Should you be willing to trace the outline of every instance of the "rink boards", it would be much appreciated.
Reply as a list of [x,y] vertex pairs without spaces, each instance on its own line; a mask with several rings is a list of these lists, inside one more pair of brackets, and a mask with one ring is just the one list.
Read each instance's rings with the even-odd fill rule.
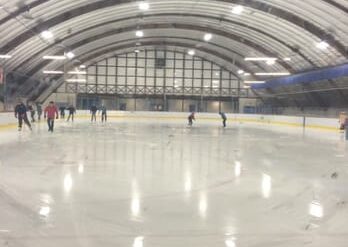
[[[265,115],[243,114],[226,114],[229,122],[249,123],[260,124],[280,125],[296,127],[301,127],[333,131],[337,131],[339,127],[339,123],[338,119],[332,118],[316,118],[312,117],[290,116]],[[174,112],[136,112],[114,111],[109,111],[108,114],[109,120],[125,119],[134,120],[148,120],[153,121],[157,120],[176,121],[186,121],[187,119],[188,113]],[[13,113],[0,113],[0,129],[4,129],[16,127],[16,120]],[[197,123],[208,122],[206,123],[222,121],[219,115],[214,113],[197,113],[196,115]],[[90,117],[89,111],[82,110],[77,112],[76,117],[77,119],[86,120]]]

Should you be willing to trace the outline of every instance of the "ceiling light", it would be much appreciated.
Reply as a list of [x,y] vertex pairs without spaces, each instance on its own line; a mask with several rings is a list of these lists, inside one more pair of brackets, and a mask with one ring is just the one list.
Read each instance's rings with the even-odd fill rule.
[[65,81],[70,82],[86,82],[86,79],[68,79]]
[[73,59],[75,56],[75,54],[74,53],[70,51],[71,52],[67,52],[66,55],[69,59]]
[[149,9],[150,7],[149,3],[145,2],[140,2],[138,6],[139,6],[139,9],[145,11]]
[[195,51],[193,50],[189,50],[188,53],[190,56],[194,56],[195,55]]
[[235,14],[239,15],[240,14],[244,11],[244,7],[239,5],[232,8],[232,13]]
[[244,73],[244,76],[250,76],[252,74],[248,73]]
[[80,75],[84,75],[88,73],[85,71],[69,71],[68,74]]
[[322,41],[318,43],[317,42],[316,46],[318,49],[325,50],[329,47],[329,44],[327,42],[323,41]]
[[269,61],[271,60],[276,61],[277,59],[278,58],[270,57],[247,57],[243,60],[248,61]]
[[238,73],[239,74],[243,74],[244,72],[244,70],[238,70],[237,74]]
[[49,56],[44,56],[43,59],[52,60],[63,60],[67,58],[64,56],[51,56],[47,55]]
[[53,33],[47,30],[46,30],[42,32],[41,33],[41,37],[45,39],[49,39],[53,38]]
[[263,84],[266,82],[264,81],[244,81],[245,84]]
[[133,51],[136,53],[139,53],[140,51],[141,50],[137,49]]
[[81,69],[85,69],[86,67],[86,65],[81,65],[79,66]]
[[13,57],[10,55],[0,55],[0,58],[7,59]]
[[250,89],[252,87],[250,86],[244,85],[244,87],[242,88],[246,89]]
[[276,61],[277,60],[269,60],[265,62],[269,65],[274,65]]
[[289,57],[287,57],[282,59],[285,61],[291,61],[291,58]]
[[139,30],[137,31],[135,32],[137,33],[135,33],[137,37],[143,37],[144,36],[144,32]]
[[204,40],[206,41],[210,41],[212,38],[212,34],[208,33],[204,35]]
[[278,72],[274,73],[255,73],[255,75],[260,76],[281,76],[290,75],[290,73],[288,72]]
[[52,71],[44,70],[43,73],[46,74],[64,74],[64,72],[62,71]]

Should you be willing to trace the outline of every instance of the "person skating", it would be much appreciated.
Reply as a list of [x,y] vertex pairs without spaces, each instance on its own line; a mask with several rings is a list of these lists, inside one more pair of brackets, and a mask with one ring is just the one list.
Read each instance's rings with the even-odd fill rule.
[[31,104],[29,104],[28,107],[28,111],[30,112],[31,120],[32,123],[35,122],[35,110],[33,105]]
[[76,108],[72,105],[71,105],[66,109],[69,111],[69,115],[67,119],[67,121],[69,121],[71,117],[73,123],[74,121],[74,116],[76,112]]
[[91,117],[91,122],[94,122],[92,121],[96,122],[96,114],[98,110],[96,106],[94,105],[92,105],[90,109]]
[[22,126],[23,122],[24,121],[27,126],[28,126],[31,131],[32,129],[32,128],[27,116],[27,109],[23,102],[20,102],[16,105],[15,110],[15,116],[18,120],[18,130],[20,131],[22,130]]
[[37,104],[36,108],[37,108],[38,117],[38,121],[42,120],[41,119],[42,112],[42,108],[41,104]]
[[107,121],[107,110],[106,106],[102,105],[100,109],[101,113],[101,118],[102,122]]
[[64,106],[60,106],[62,107],[59,107],[60,114],[60,118],[63,119],[65,119],[65,113],[66,107]]
[[226,123],[227,119],[226,114],[223,112],[219,112],[219,114],[221,117],[223,121],[223,127],[225,128],[226,127]]
[[58,119],[59,115],[58,110],[53,101],[52,100],[46,108],[45,108],[44,112],[44,116],[45,120],[47,117],[48,131],[53,132],[54,130],[54,122],[55,118]]
[[193,120],[195,120],[195,114],[193,111],[188,117],[189,126],[192,126],[193,124]]

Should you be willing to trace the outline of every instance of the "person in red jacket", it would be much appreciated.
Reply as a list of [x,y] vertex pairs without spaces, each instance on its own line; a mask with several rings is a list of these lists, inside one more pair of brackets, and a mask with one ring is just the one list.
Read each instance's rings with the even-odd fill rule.
[[45,108],[44,112],[44,116],[45,120],[47,118],[48,127],[49,127],[48,131],[53,132],[54,130],[54,120],[55,118],[58,119],[58,109],[55,105],[53,101],[52,100],[46,108]]

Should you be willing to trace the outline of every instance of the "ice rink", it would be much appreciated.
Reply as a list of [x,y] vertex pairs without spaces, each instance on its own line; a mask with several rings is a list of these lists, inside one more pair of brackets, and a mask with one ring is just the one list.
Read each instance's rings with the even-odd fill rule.
[[21,247],[86,247],[90,246],[139,247],[290,247],[296,246],[321,247],[346,247],[348,242],[348,158],[348,147],[342,136],[332,131],[305,131],[301,128],[293,128],[233,123],[223,130],[219,122],[203,123],[198,121],[192,128],[186,127],[186,122],[174,121],[155,121],[119,120],[105,124],[93,124],[82,120],[73,124],[60,122],[53,134],[47,132],[46,124],[36,125],[32,133],[27,130],[19,133],[15,130],[0,130],[0,246]]

